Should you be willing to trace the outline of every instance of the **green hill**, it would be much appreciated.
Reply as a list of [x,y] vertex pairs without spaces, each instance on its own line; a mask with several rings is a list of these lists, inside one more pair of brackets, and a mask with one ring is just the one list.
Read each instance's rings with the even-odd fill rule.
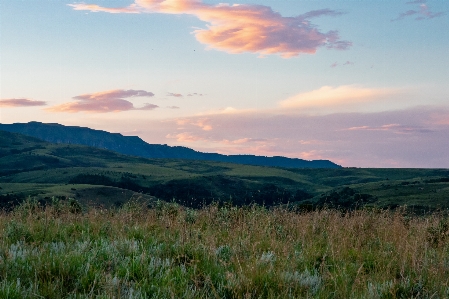
[[149,159],[123,155],[115,152],[80,145],[54,144],[19,134],[0,131],[0,205],[6,208],[30,196],[45,202],[54,196],[74,198],[85,204],[102,205],[106,206],[120,205],[132,197],[150,201],[157,199],[177,202],[187,206],[196,208],[214,201],[227,202],[238,205],[256,203],[268,206],[291,203],[305,208],[325,205],[346,208],[367,205],[383,207],[403,205],[413,206],[424,211],[439,208],[449,208],[449,170],[443,169],[359,169],[355,168],[321,169],[286,168],[245,165],[220,162],[174,159]]

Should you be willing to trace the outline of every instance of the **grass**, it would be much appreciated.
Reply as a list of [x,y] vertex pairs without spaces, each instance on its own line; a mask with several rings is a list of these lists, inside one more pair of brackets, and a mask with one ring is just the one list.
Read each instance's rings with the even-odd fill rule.
[[280,209],[269,210],[258,206],[240,208],[212,205],[199,210],[186,209],[178,205],[159,202],[151,209],[134,202],[127,203],[120,209],[91,209],[82,213],[68,202],[55,200],[52,206],[42,208],[29,199],[12,212],[0,215],[0,298],[447,298],[449,294],[449,223],[447,217],[436,214],[418,217],[403,215],[400,211],[362,210],[344,213],[332,209],[299,214]]

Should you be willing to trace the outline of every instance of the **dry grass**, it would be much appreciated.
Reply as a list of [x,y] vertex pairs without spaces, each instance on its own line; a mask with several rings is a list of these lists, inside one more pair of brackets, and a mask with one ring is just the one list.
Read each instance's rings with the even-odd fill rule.
[[13,212],[0,216],[0,229],[2,233],[0,248],[0,298],[59,298],[63,297],[86,298],[361,298],[449,298],[449,226],[446,218],[436,214],[423,217],[410,217],[399,212],[377,211],[356,211],[348,213],[326,210],[299,214],[283,210],[269,210],[259,207],[240,208],[212,206],[196,211],[169,204],[160,204],[151,210],[132,203],[119,210],[104,210],[94,209],[82,214],[70,213],[67,206],[40,209],[31,204],[25,205]]

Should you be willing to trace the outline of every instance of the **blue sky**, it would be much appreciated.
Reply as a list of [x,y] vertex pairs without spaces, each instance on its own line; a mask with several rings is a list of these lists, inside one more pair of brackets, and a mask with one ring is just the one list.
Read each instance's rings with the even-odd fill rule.
[[24,0],[1,2],[0,37],[1,68],[0,123],[39,121],[83,126],[139,136],[148,142],[187,146],[198,150],[231,154],[281,155],[309,159],[329,159],[345,166],[376,167],[449,167],[447,155],[449,126],[449,88],[446,83],[449,73],[449,60],[446,53],[449,46],[449,6],[447,1],[268,1],[259,0],[231,2],[226,7],[221,1],[167,0],[106,1],[94,0],[85,2]]

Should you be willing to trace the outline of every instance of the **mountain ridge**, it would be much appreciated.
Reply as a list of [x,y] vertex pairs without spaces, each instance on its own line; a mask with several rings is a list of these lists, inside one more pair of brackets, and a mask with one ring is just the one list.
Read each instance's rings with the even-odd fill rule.
[[277,156],[270,157],[251,155],[226,155],[215,153],[205,153],[181,146],[171,146],[164,144],[151,144],[144,141],[139,136],[124,136],[119,133],[113,133],[105,131],[92,129],[86,127],[70,126],[66,126],[55,123],[43,123],[34,121],[26,123],[0,124],[0,130],[21,134],[41,139],[52,143],[85,145],[103,149],[108,149],[123,154],[147,158],[164,158],[187,159],[206,161],[215,161],[250,165],[295,168],[340,168],[342,167],[328,160],[307,160]]

